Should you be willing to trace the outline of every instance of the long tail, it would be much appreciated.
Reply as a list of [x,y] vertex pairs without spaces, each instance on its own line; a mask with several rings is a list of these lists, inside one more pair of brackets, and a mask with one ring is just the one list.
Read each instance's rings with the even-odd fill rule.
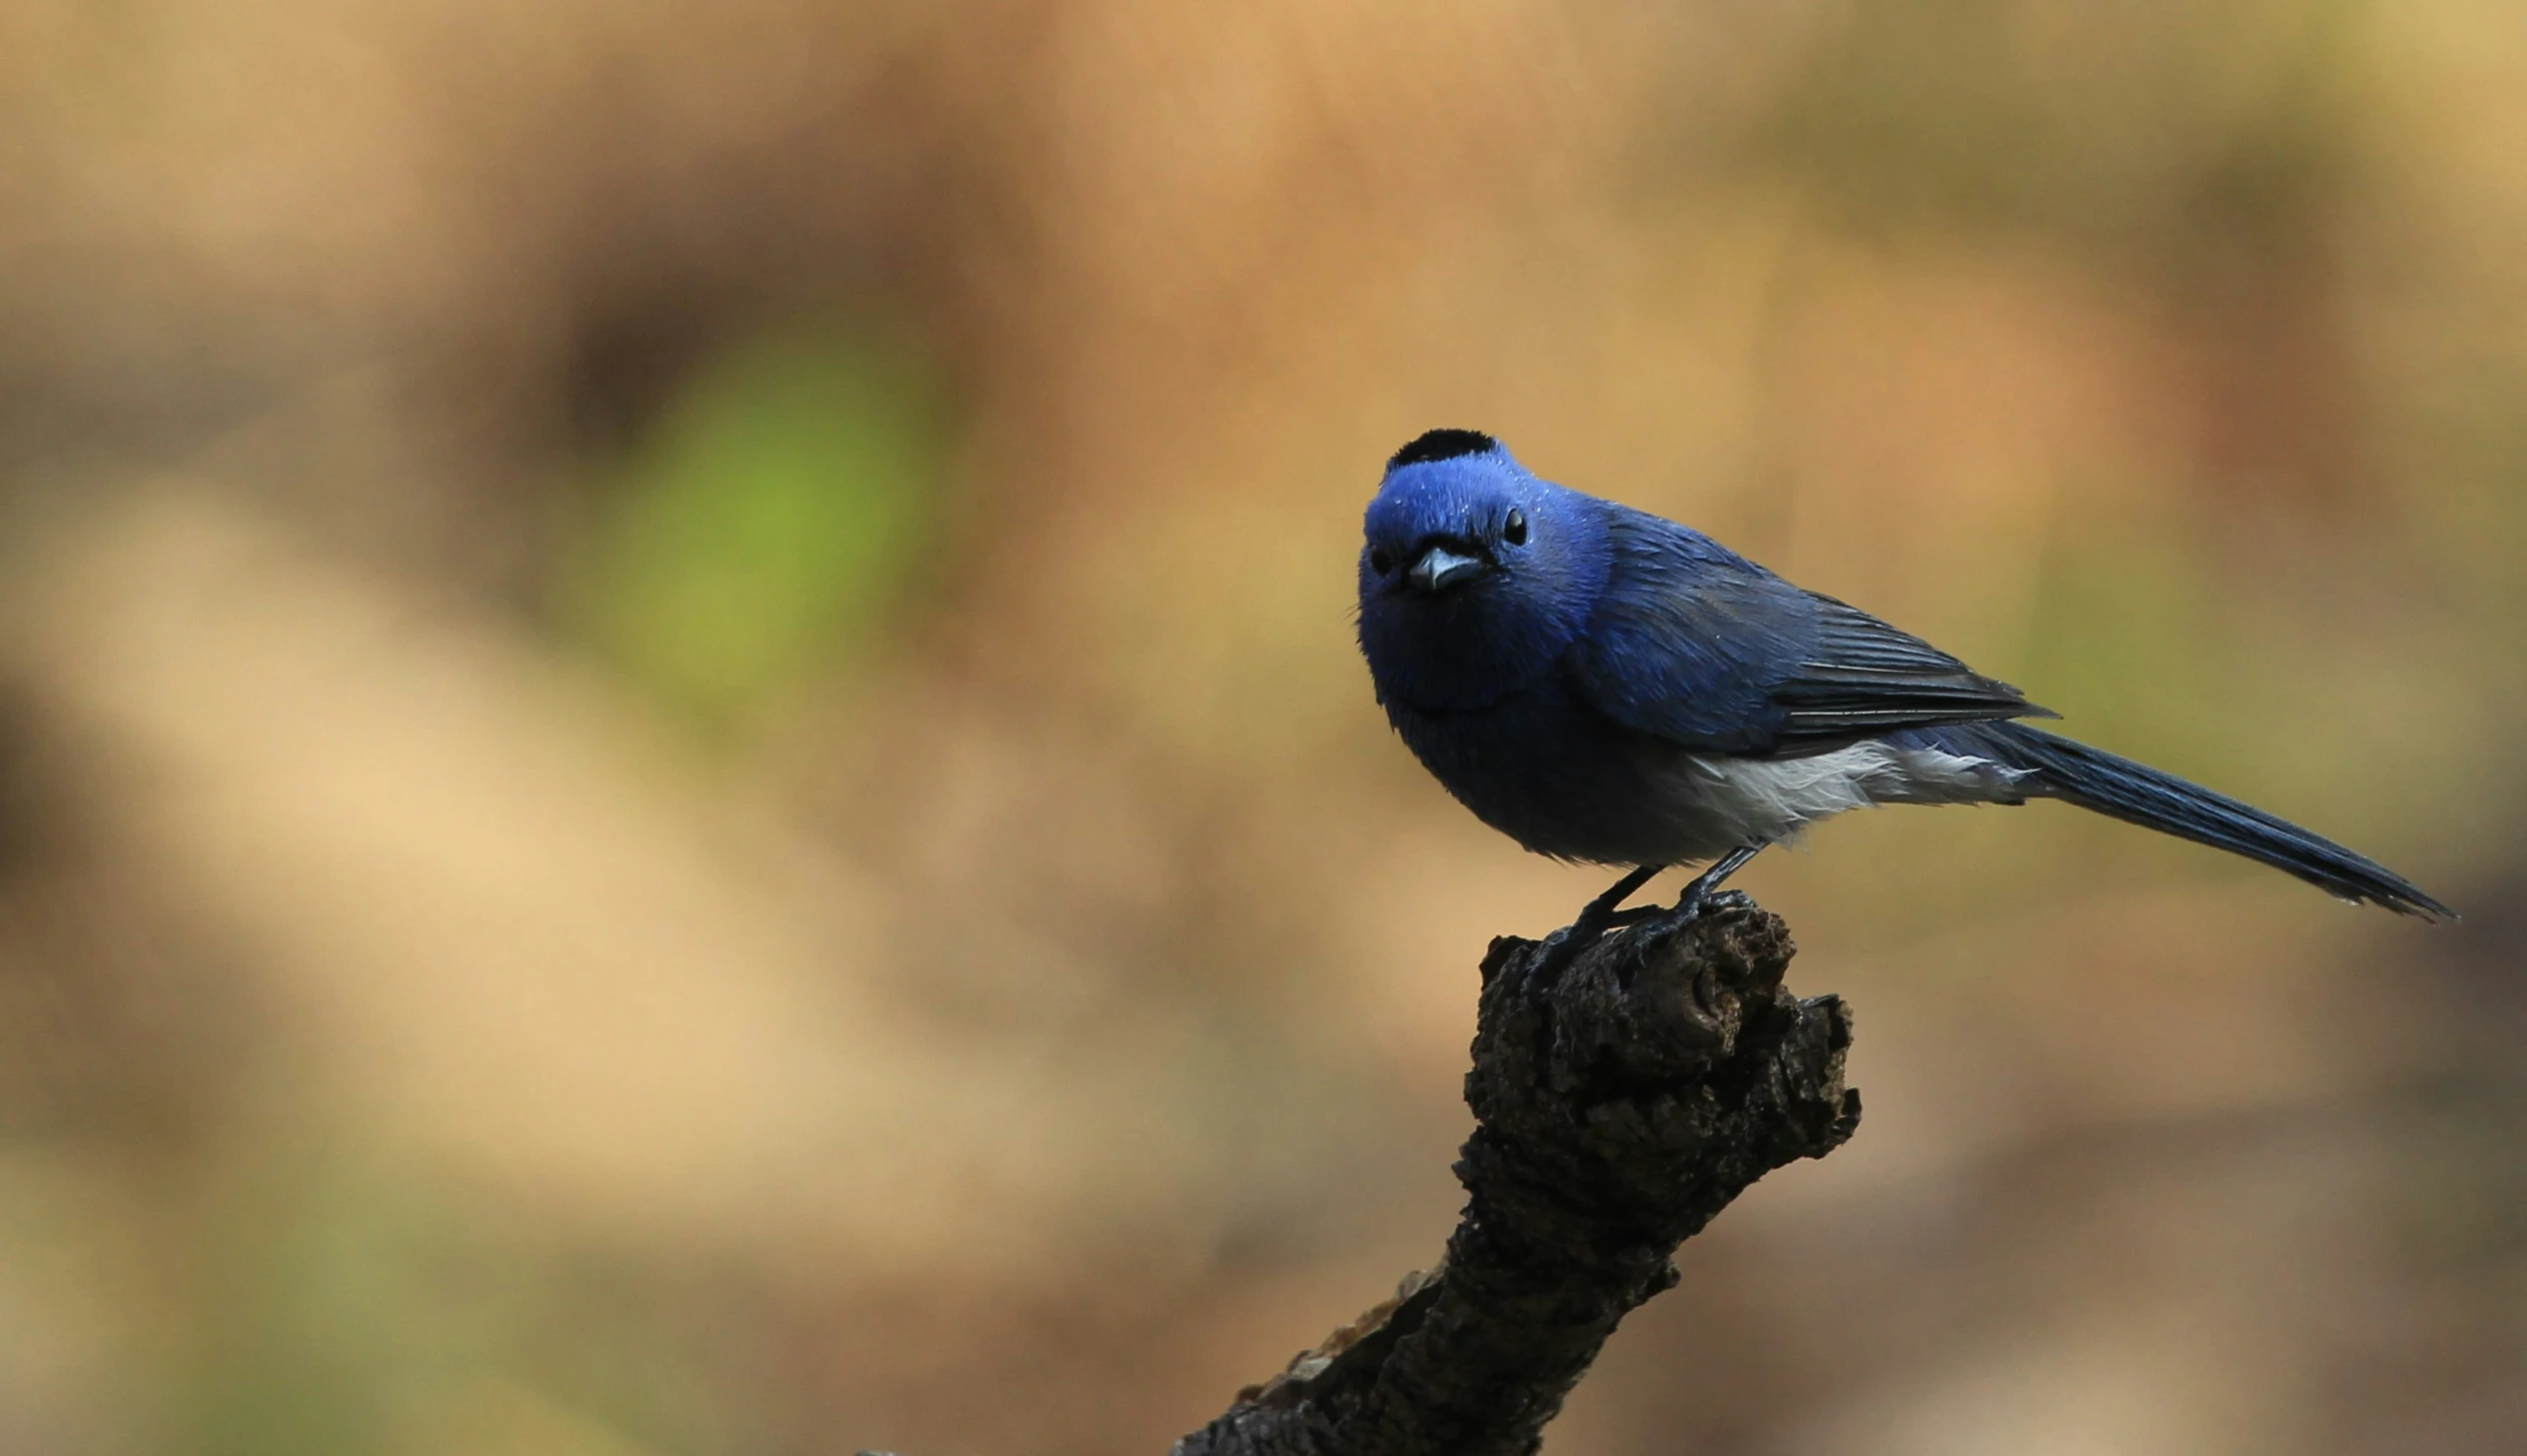
[[2248,857],[2302,878],[2345,900],[2366,900],[2402,913],[2454,920],[2455,912],[2411,883],[2368,858],[2269,813],[2138,762],[2014,722],[1944,727],[1934,731],[1943,746],[1987,756],[2034,776],[2030,796],[2052,796],[2119,819]]

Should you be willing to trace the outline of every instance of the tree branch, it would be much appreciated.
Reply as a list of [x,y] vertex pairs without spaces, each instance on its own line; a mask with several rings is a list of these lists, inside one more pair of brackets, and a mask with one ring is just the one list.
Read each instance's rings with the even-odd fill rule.
[[1841,1085],[1851,1019],[1836,997],[1797,1000],[1781,984],[1793,948],[1784,922],[1736,892],[1717,895],[1681,933],[1635,924],[1566,955],[1512,936],[1494,940],[1486,957],[1466,1098],[1478,1121],[1454,1169],[1470,1197],[1439,1268],[1406,1277],[1396,1294],[1175,1445],[1175,1456],[1505,1456],[1537,1450],[1542,1432],[1624,1314],[1678,1281],[1671,1252],[1763,1174],[1797,1158],[1821,1156],[1848,1139],[1859,1117],[1859,1096]]

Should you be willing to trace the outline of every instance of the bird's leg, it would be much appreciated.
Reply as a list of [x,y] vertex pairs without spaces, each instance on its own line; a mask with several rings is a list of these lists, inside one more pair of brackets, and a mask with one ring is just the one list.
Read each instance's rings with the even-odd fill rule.
[[1587,903],[1570,924],[1551,933],[1543,943],[1543,954],[1538,967],[1548,972],[1557,972],[1562,963],[1602,935],[1617,920],[1616,911],[1623,901],[1666,867],[1662,864],[1640,865],[1626,874],[1605,891]]
[[1672,930],[1689,923],[1697,916],[1712,893],[1731,875],[1758,854],[1764,845],[1743,845],[1722,856],[1687,884],[1672,910],[1657,917]]
[[1585,905],[1569,928],[1592,937],[1601,932],[1622,902],[1665,868],[1664,864],[1645,864],[1637,867],[1622,877],[1605,891]]

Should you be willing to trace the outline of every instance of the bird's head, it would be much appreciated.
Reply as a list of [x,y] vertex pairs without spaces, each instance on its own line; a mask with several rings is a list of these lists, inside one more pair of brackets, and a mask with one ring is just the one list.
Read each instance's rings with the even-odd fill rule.
[[1584,626],[1607,574],[1604,503],[1535,478],[1488,435],[1466,430],[1433,430],[1414,439],[1389,459],[1381,486],[1368,508],[1358,570],[1361,643],[1381,698],[1433,711],[1464,710],[1499,700],[1548,668]]

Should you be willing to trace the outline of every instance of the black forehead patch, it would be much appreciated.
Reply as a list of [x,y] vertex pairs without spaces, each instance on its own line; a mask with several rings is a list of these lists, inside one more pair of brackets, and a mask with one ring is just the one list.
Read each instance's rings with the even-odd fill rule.
[[1497,440],[1481,432],[1461,429],[1435,429],[1423,433],[1397,450],[1387,463],[1387,469],[1391,471],[1405,466],[1487,453],[1497,448]]

